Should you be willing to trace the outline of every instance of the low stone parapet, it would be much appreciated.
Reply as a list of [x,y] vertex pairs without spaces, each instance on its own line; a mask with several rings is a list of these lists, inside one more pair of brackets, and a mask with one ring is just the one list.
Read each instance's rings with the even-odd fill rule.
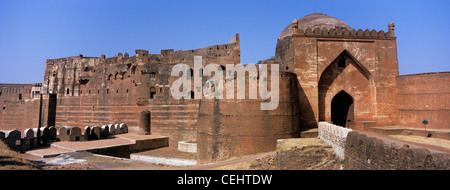
[[342,127],[326,122],[319,122],[319,130],[318,135],[320,139],[324,141],[328,144],[332,146],[336,154],[339,158],[344,159],[345,155],[345,147],[347,135],[352,130],[347,128]]

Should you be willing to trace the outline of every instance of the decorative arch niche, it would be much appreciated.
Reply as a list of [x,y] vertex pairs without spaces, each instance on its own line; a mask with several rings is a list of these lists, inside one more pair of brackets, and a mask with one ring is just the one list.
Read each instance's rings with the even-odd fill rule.
[[[326,68],[322,73],[318,83],[319,111],[319,121],[336,121],[336,117],[340,117],[333,111],[333,107],[342,103],[341,107],[349,107],[341,110],[341,112],[347,112],[345,113],[341,113],[342,117],[347,117],[349,110],[352,111],[350,124],[348,121],[343,123],[341,120],[348,120],[345,118],[338,121],[339,124],[345,126],[353,126],[357,120],[371,120],[376,114],[374,103],[375,103],[374,86],[371,80],[371,74],[355,57],[345,50],[335,58]],[[342,98],[343,94],[349,95],[346,98]],[[357,113],[359,110],[361,114]],[[333,103],[334,99],[336,102]]]

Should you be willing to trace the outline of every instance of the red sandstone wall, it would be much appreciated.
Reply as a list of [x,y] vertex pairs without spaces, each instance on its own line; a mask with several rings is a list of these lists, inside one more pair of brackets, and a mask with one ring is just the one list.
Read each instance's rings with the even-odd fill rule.
[[[195,126],[198,114],[198,100],[174,100],[170,94],[170,86],[177,77],[170,77],[171,67],[178,63],[185,63],[193,69],[194,56],[203,56],[203,65],[213,63],[225,66],[227,64],[239,64],[240,57],[239,35],[234,35],[228,44],[215,45],[197,49],[181,51],[167,50],[161,50],[161,54],[151,54],[146,50],[136,50],[136,55],[130,57],[127,53],[107,58],[103,55],[99,57],[89,57],[77,56],[58,59],[47,60],[43,86],[44,93],[57,94],[55,114],[55,126],[79,126],[79,127],[123,122],[132,127],[137,127],[139,123],[139,113],[144,110],[151,110],[151,132],[166,135],[170,137],[170,146],[177,146],[178,141],[182,140],[197,141],[197,132]],[[45,98],[42,107],[47,108],[48,104]],[[150,97],[151,92],[155,92],[154,98]],[[43,117],[51,118],[48,114]]]
[[443,72],[441,73],[429,73],[410,75],[406,75],[397,77],[397,107],[399,114],[398,123],[401,125],[422,128],[425,126],[421,123],[425,117],[429,122],[427,128],[433,128],[450,129],[450,72]]
[[[360,125],[360,123],[369,121],[381,124],[391,124],[396,121],[395,94],[395,77],[398,76],[398,66],[395,38],[379,38],[367,36],[333,36],[326,33],[326,35],[314,34],[307,35],[303,34],[295,35],[278,42],[277,47],[276,58],[280,63],[280,70],[292,72],[296,74],[299,82],[299,100],[302,111],[300,115],[300,122],[303,128],[317,127],[317,121],[330,121],[330,103],[334,95],[342,90],[350,94],[354,100],[356,126]],[[337,57],[344,54],[347,58],[346,59],[350,61],[342,72],[332,66]]]
[[[23,132],[24,129],[38,127],[39,123],[39,109],[40,101],[39,96],[35,96],[38,98],[32,99],[32,92],[33,84],[0,84],[0,89],[1,93],[0,98],[0,129],[10,130],[15,129]],[[19,99],[19,94],[21,94],[21,99]]]
[[[261,102],[264,102],[259,96],[258,99],[248,99],[248,93],[250,88],[258,89],[258,86],[246,86],[246,99],[241,100],[235,99],[201,99],[198,116],[197,150],[198,153],[197,160],[199,164],[205,164],[225,160],[234,156],[239,156],[263,152],[272,151],[276,149],[277,139],[291,138],[295,138],[299,136],[299,112],[296,76],[293,73],[281,72],[279,79],[279,104],[277,108],[273,110],[261,110]],[[271,80],[270,75],[266,78],[269,86]],[[234,93],[237,98],[237,85],[235,85]],[[264,80],[260,75],[259,80]],[[257,80],[255,78],[250,80]]]

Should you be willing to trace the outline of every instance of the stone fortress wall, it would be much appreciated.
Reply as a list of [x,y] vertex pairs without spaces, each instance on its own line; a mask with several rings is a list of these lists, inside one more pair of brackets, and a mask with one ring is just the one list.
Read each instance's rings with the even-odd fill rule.
[[425,127],[429,128],[442,129],[448,129],[450,126],[450,72],[441,72],[437,73],[428,73],[397,76],[397,97],[398,123],[400,125],[413,127],[424,128],[422,123],[423,119],[427,119],[430,123]]
[[[194,70],[194,56],[202,56],[202,65],[214,63],[226,69],[226,64],[240,64],[240,37],[236,33],[228,43],[190,50],[161,50],[160,54],[149,54],[149,50],[136,50],[134,56],[120,53],[112,57],[86,57],[82,55],[64,58],[46,60],[43,82],[38,84],[0,84],[0,129],[19,130],[48,126],[92,126],[107,123],[126,123],[130,127],[137,127],[139,123],[139,114],[146,110],[151,111],[151,133],[169,136],[171,146],[177,146],[179,141],[197,142],[199,163],[206,163],[224,160],[230,157],[266,151],[276,150],[276,139],[298,137],[300,132],[312,128],[318,128],[320,122],[328,122],[351,129],[364,130],[371,126],[381,126],[397,124],[418,127],[423,127],[419,122],[425,117],[430,121],[430,127],[439,128],[448,128],[449,104],[449,72],[400,76],[398,72],[397,48],[394,23],[388,24],[388,31],[354,29],[344,22],[324,14],[314,13],[292,22],[280,34],[275,50],[274,60],[263,61],[262,64],[278,64],[280,72],[280,104],[276,110],[268,111],[259,110],[262,99],[229,100],[225,99],[198,99],[194,92],[199,91],[191,85],[192,92],[190,98],[177,100],[171,97],[170,88],[175,80],[179,78],[170,76],[172,66],[182,62]],[[257,84],[246,89],[258,88]],[[191,69],[189,73],[200,73]]]

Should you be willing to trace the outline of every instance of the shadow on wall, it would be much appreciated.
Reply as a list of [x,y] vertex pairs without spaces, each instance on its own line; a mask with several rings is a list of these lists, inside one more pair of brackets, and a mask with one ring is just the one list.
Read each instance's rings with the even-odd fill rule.
[[300,131],[305,131],[312,128],[317,128],[318,124],[315,118],[314,112],[312,108],[311,104],[302,87],[298,82],[297,80],[293,80],[298,84],[299,107],[299,113],[300,111],[299,118],[299,125]]

